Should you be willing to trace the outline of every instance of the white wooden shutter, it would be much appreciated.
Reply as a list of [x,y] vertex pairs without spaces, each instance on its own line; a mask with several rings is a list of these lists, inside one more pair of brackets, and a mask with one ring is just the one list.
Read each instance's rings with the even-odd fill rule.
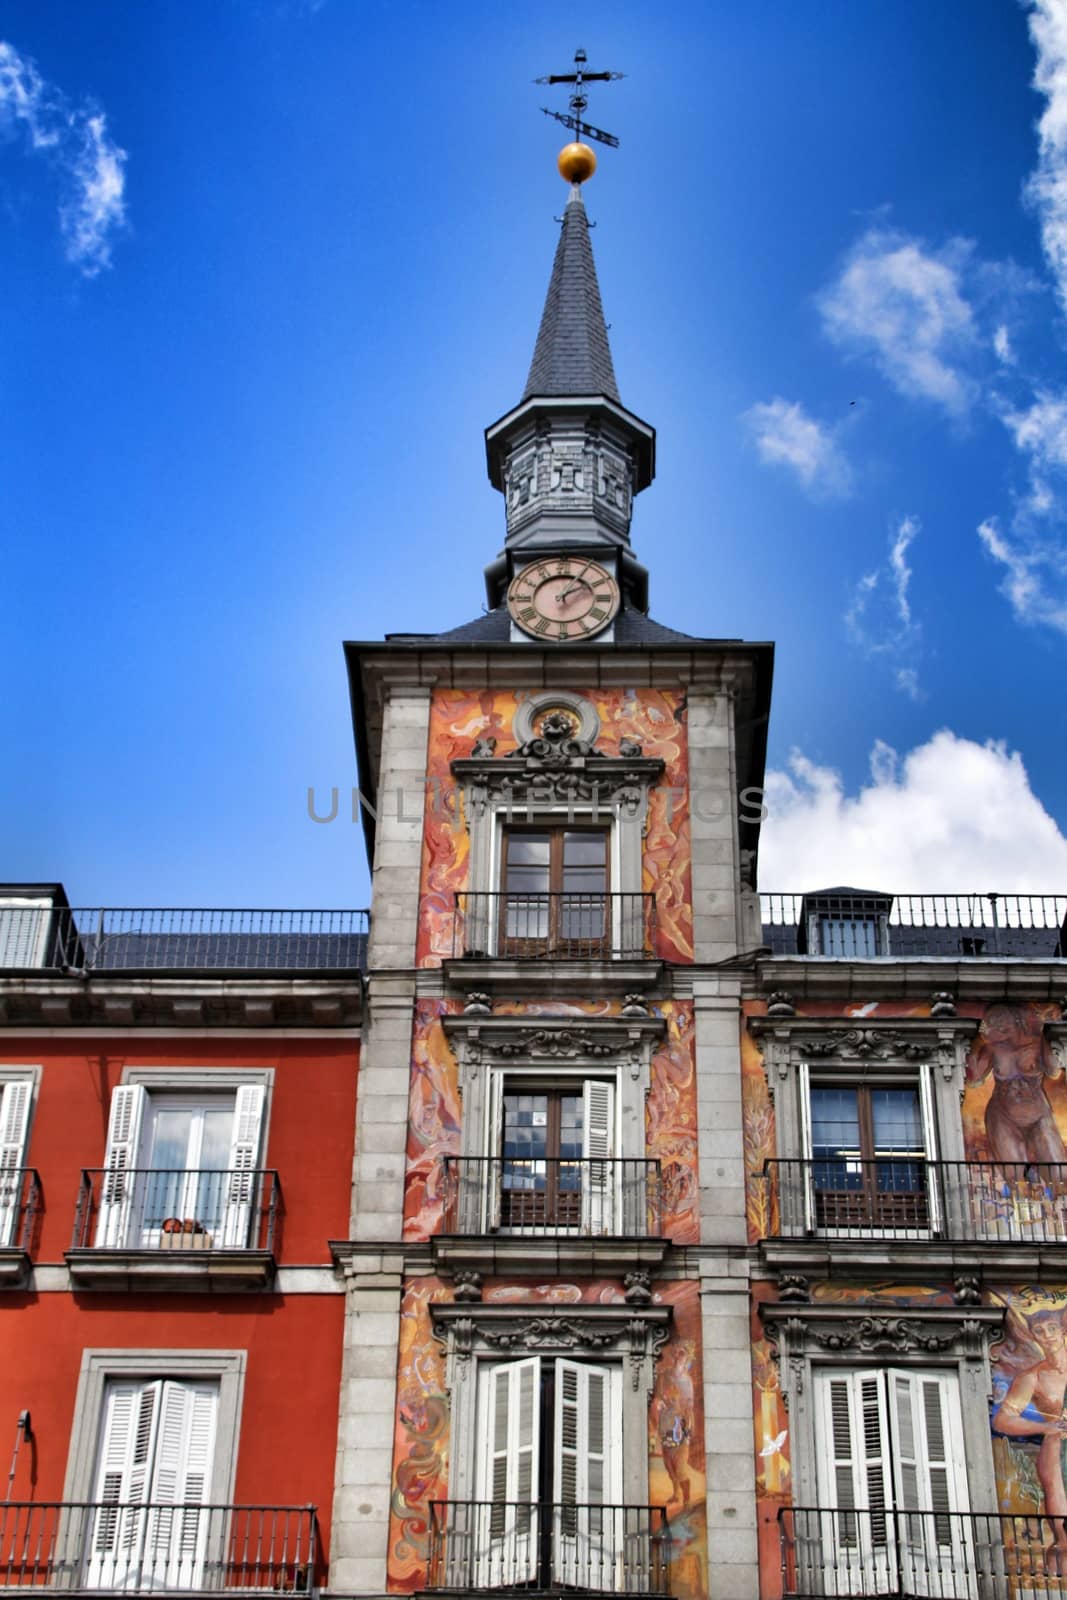
[[128,1176],[136,1167],[147,1094],[142,1086],[118,1086],[112,1091],[106,1149],[95,1240],[97,1248],[121,1248],[137,1241],[132,1236],[136,1233],[139,1239],[140,1220],[136,1179]]
[[257,1085],[242,1085],[236,1092],[233,1131],[229,1161],[230,1180],[223,1224],[223,1243],[230,1248],[244,1248],[250,1244],[250,1229],[257,1184],[253,1175],[258,1161],[265,1094],[264,1086]]
[[786,1205],[783,1194],[783,1222],[793,1225],[802,1219],[794,1215],[798,1199],[802,1198],[803,1211],[802,1220],[805,1233],[810,1235],[815,1232],[816,1218],[812,1129],[810,1068],[808,1062],[799,1062],[796,1069],[801,1141],[801,1155],[804,1163],[799,1169],[787,1167],[786,1172],[799,1172],[799,1181],[793,1182],[788,1176],[783,1187],[790,1198]]
[[504,1073],[490,1069],[487,1076],[486,1097],[486,1132],[483,1151],[489,1158],[480,1176],[480,1214],[484,1221],[484,1231],[490,1232],[500,1228],[501,1201],[504,1167],[503,1144],[503,1111]]
[[968,1510],[964,1455],[957,1383],[954,1373],[890,1369],[887,1374],[893,1441],[894,1494],[898,1513],[896,1527],[903,1579],[910,1593],[940,1595],[950,1581],[955,1593],[973,1592],[974,1561],[970,1558],[969,1530],[957,1513]]
[[138,1587],[144,1552],[146,1513],[141,1509],[147,1498],[155,1444],[162,1385],[159,1381],[144,1383],[116,1383],[109,1386],[106,1394],[96,1477],[92,1498],[98,1507],[92,1515],[92,1528],[88,1550],[87,1588]]
[[530,1580],[537,1574],[538,1510],[536,1506],[540,1443],[541,1359],[536,1356],[491,1367],[483,1374],[481,1424],[485,1445],[475,1525],[471,1530],[472,1558],[484,1580],[478,1586],[503,1587]]
[[47,935],[52,909],[51,902],[38,899],[15,897],[6,897],[0,904],[0,968],[41,967],[44,963]]
[[621,1415],[620,1368],[573,1362],[560,1357],[555,1365],[554,1472],[554,1503],[553,1573],[555,1581],[574,1587],[598,1590],[615,1589],[622,1575],[624,1530],[619,1509],[621,1442],[616,1435]]
[[817,1563],[822,1570],[804,1577],[813,1581],[812,1591],[836,1595],[885,1592],[891,1564],[892,1542],[888,1535],[886,1516],[889,1498],[888,1433],[883,1376],[876,1368],[868,1371],[816,1373],[818,1446],[817,1453],[820,1517]]
[[919,1088],[924,1147],[927,1164],[927,1188],[930,1232],[936,1234],[943,1232],[942,1208],[938,1180],[938,1152],[931,1065],[925,1062],[919,1069]]
[[21,1170],[23,1166],[32,1095],[32,1082],[28,1079],[7,1082],[0,1092],[0,1246],[15,1244],[17,1235],[22,1187]]
[[[194,1508],[209,1504],[211,1467],[214,1455],[217,1400],[217,1386],[169,1381],[163,1384],[158,1433],[149,1499],[153,1506],[146,1541],[146,1562],[153,1587],[196,1588],[201,1586],[209,1515]],[[171,1505],[183,1507],[174,1513],[163,1508]]]
[[615,1141],[615,1085],[608,1081],[589,1078],[583,1085],[582,1229],[584,1233],[597,1237],[614,1232],[615,1202],[615,1164],[612,1160]]

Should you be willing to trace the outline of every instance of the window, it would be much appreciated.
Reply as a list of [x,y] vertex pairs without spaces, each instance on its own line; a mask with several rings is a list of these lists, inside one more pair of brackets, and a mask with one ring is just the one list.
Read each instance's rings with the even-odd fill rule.
[[862,916],[850,917],[821,915],[818,920],[820,953],[826,956],[841,958],[866,959],[872,958],[882,953],[879,945],[878,924],[875,918]]
[[969,1550],[968,1503],[958,1385],[953,1372],[910,1368],[818,1369],[815,1375],[819,1562],[824,1593],[838,1595],[864,1593],[955,1594],[954,1574],[974,1572]]
[[929,1219],[926,1170],[926,1145],[919,1084],[873,1084],[811,1083],[810,1094],[811,1157],[817,1221],[820,1227],[927,1227]]
[[100,1430],[87,1552],[87,1588],[201,1588],[210,1516],[194,1508],[210,1505],[219,1395],[219,1382],[160,1379],[139,1382],[114,1379],[107,1384]]
[[151,1092],[141,1083],[117,1086],[112,1095],[104,1169],[101,1175],[95,1244],[96,1248],[156,1249],[170,1246],[247,1248],[250,1242],[257,1195],[257,1169],[266,1089],[258,1082],[212,1092],[208,1086],[181,1092]]
[[929,1067],[869,1074],[817,1073],[805,1064],[800,1067],[804,1154],[802,1183],[794,1186],[793,1167],[786,1162],[783,1171],[783,1222],[797,1221],[793,1214],[802,1198],[807,1229],[846,1235],[865,1231],[926,1233],[941,1223],[936,1181],[933,1095]]
[[15,1245],[19,1238],[24,1187],[23,1171],[34,1084],[32,1078],[28,1075],[0,1083],[0,1248]]
[[546,827],[542,828],[507,828],[504,833],[500,953],[506,955],[554,954],[577,957],[599,955],[610,941],[609,836],[606,828]]
[[495,1073],[494,1098],[500,1100],[500,1116],[493,1115],[491,1131],[499,1156],[499,1193],[495,1200],[495,1225],[503,1229],[600,1234],[612,1231],[616,1200],[615,1145],[615,1084],[609,1080],[572,1078],[557,1085]]
[[618,1588],[625,1552],[619,1515],[621,1496],[621,1444],[615,1432],[621,1412],[622,1389],[620,1364],[596,1364],[536,1356],[485,1366],[479,1374],[479,1438],[485,1441],[477,1478],[478,1535],[485,1582],[496,1587],[539,1581],[544,1587]]

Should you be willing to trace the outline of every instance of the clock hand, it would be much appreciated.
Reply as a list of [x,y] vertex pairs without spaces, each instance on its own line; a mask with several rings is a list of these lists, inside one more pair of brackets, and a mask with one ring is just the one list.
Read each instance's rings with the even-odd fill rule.
[[585,567],[582,571],[567,588],[558,595],[558,603],[564,603],[569,596],[579,587],[589,587],[584,574],[589,570],[590,562],[587,562]]

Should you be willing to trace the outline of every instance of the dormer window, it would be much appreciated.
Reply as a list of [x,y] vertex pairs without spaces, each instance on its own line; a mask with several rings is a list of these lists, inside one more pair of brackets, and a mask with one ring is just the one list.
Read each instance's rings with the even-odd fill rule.
[[889,919],[894,897],[879,892],[848,888],[833,888],[810,893],[803,896],[798,933],[798,949],[800,953],[838,960],[871,960],[890,954]]

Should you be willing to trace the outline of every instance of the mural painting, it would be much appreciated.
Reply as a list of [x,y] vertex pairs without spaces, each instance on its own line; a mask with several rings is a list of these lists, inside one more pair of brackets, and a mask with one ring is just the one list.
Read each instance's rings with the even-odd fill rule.
[[[429,1305],[452,1297],[450,1286],[434,1276],[408,1282],[402,1301],[388,1565],[390,1593],[410,1594],[425,1586],[432,1501],[448,1499],[449,1411],[443,1354],[431,1335]],[[707,1592],[706,1487],[699,1291],[694,1281],[658,1285],[653,1303],[673,1306],[672,1334],[660,1354],[649,1412],[649,1504],[666,1508],[670,1528],[672,1595],[678,1600],[700,1600]],[[626,1304],[622,1283],[596,1280],[581,1283],[487,1280],[482,1300],[498,1303]]]
[[[441,1229],[445,1202],[445,1157],[460,1154],[460,1101],[456,1061],[441,1025],[441,1016],[459,1010],[458,1004],[437,1000],[418,1002],[412,1045],[404,1237],[425,1240]],[[676,1244],[694,1243],[699,1237],[699,1206],[696,1143],[696,1092],[692,1005],[688,1002],[665,1002],[653,1005],[653,1014],[666,1018],[668,1034],[652,1058],[646,1113],[646,1154],[661,1163],[663,1229]],[[617,1016],[621,1002],[498,1002],[495,1015]]]
[[1044,1022],[1058,1018],[1059,1007],[1040,1005],[997,1005],[988,1007],[968,1058],[963,1113],[966,1152],[969,1160],[1014,1163],[1048,1162],[1067,1163],[1063,1133],[1067,1128],[1067,1096],[1063,1091],[1063,1070],[1044,1032]]
[[1067,1289],[1018,1287],[994,1290],[990,1299],[1006,1306],[1004,1341],[992,1351],[993,1377],[991,1424],[999,1502],[1002,1510],[1019,1516],[1045,1513],[1048,1544],[1043,1555],[1047,1574],[1067,1577],[1067,1488],[1065,1484],[1064,1449],[1067,1433]]
[[[653,690],[590,690],[583,691],[602,721],[597,748],[607,755],[617,755],[622,740],[639,742],[645,755],[665,760],[664,780],[651,791],[643,854],[643,889],[656,895],[656,954],[674,962],[692,962],[692,920],[689,859],[688,766],[684,695]],[[469,756],[476,740],[493,740],[500,757],[516,747],[511,724],[522,695],[505,691],[436,690],[432,701],[429,733],[417,965],[434,966],[453,954],[455,896],[467,889],[468,835],[449,763],[454,759]]]

